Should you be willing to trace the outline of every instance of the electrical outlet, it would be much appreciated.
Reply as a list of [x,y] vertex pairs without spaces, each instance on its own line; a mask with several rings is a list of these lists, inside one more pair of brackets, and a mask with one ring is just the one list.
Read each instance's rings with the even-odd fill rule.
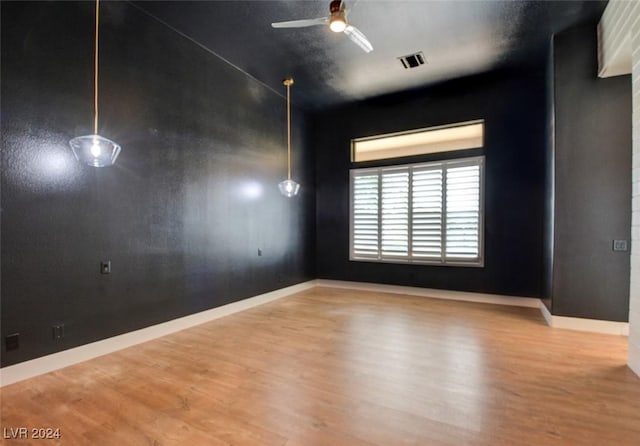
[[628,251],[628,245],[627,240],[613,240],[613,251],[620,251],[624,252]]
[[59,324],[57,325],[53,325],[52,328],[52,335],[54,340],[58,340],[63,338],[64,336],[64,324]]
[[7,335],[5,338],[5,343],[6,351],[8,351],[15,350],[19,348],[19,333],[13,333],[15,334]]
[[110,274],[111,272],[111,261],[109,260],[107,261],[101,261],[100,266],[100,270],[101,274]]

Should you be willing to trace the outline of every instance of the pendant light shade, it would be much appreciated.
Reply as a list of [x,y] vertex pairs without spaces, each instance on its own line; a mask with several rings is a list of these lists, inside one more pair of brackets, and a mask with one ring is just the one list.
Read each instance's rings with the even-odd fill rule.
[[71,139],[69,143],[74,154],[77,160],[88,165],[95,167],[104,167],[113,165],[121,150],[120,145],[109,139],[103,137],[98,134],[98,79],[99,67],[98,63],[99,23],[99,0],[95,1],[95,24],[94,69],[94,134],[81,136]]
[[287,179],[279,183],[278,187],[279,187],[280,192],[284,195],[289,198],[294,196],[298,194],[301,185],[291,179]]
[[278,186],[281,193],[285,196],[289,198],[297,195],[300,189],[300,184],[291,179],[291,121],[290,88],[294,82],[292,78],[288,78],[283,81],[283,83],[287,88],[287,136],[288,158],[288,173],[287,180],[280,182]]
[[85,163],[94,167],[103,167],[113,165],[121,149],[119,145],[113,141],[96,134],[76,137],[70,140],[70,145],[75,156],[78,161]]

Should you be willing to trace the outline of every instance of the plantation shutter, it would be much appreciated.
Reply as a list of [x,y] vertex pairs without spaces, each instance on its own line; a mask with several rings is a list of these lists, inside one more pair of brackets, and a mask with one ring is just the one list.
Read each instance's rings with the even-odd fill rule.
[[413,169],[412,182],[412,255],[418,259],[431,260],[440,260],[442,256],[442,237],[443,197],[442,193],[443,185],[443,175],[442,166],[437,165],[432,167],[417,167]]
[[351,170],[351,259],[482,266],[483,260],[483,157],[468,158],[409,165]]
[[480,226],[480,164],[456,167],[452,166],[447,169],[446,178],[446,255],[447,259],[453,258],[462,259],[477,259],[480,255],[479,248]]
[[381,175],[381,197],[382,201],[381,218],[382,229],[381,234],[381,255],[384,257],[407,257],[409,252],[408,240],[409,228],[409,169],[400,169],[398,170],[383,171]]
[[379,176],[377,171],[372,173],[359,173],[352,176],[352,198],[353,202],[352,229],[352,248],[353,254],[359,257],[369,257],[378,258],[379,252],[379,195],[378,188]]

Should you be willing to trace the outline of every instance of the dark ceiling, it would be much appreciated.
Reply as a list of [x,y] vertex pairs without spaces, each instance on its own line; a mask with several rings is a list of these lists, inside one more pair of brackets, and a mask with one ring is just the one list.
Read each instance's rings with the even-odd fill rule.
[[[329,1],[268,1],[238,1],[137,1],[136,5],[185,36],[192,39],[281,94],[285,92],[281,79],[291,76],[296,80],[292,95],[296,104],[310,110],[424,86],[447,80],[485,72],[500,68],[518,67],[526,69],[540,64],[551,35],[579,23],[598,20],[607,2],[595,1],[503,1],[483,0],[461,1],[437,1],[423,0],[403,1],[357,0],[347,4],[349,23],[360,29],[372,43],[374,50],[367,54],[342,34],[335,34],[323,26],[295,29],[273,29],[272,22],[328,16]],[[422,51],[428,63],[413,69],[404,69],[398,57]]]

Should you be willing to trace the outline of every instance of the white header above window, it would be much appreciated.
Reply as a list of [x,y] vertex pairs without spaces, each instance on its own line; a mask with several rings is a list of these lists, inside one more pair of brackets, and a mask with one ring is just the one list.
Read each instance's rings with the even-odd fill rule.
[[359,162],[445,152],[484,147],[484,121],[480,120],[443,126],[433,127],[405,132],[356,139],[352,140],[352,162]]

